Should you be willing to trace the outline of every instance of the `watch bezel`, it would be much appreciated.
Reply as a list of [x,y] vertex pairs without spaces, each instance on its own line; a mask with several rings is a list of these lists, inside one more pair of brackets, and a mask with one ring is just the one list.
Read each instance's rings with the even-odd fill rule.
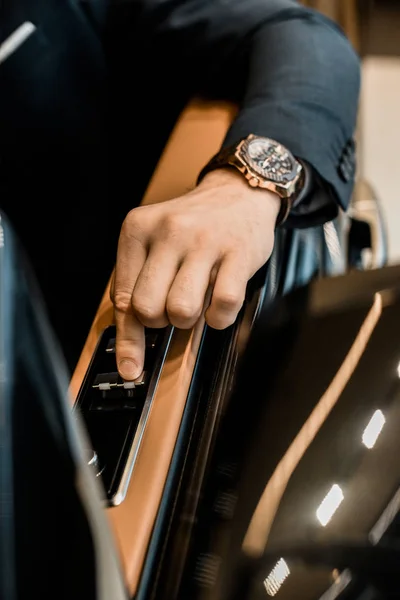
[[[265,137],[251,135],[244,139],[238,147],[238,157],[247,168],[252,176],[259,177],[285,189],[291,187],[292,183],[296,182],[299,176],[301,169],[301,165],[287,148],[275,140]],[[284,175],[280,175],[259,167],[250,156],[250,145],[256,141],[259,142],[266,142],[269,146],[273,146],[275,150],[283,154],[287,154],[293,166],[292,170],[288,173]]]

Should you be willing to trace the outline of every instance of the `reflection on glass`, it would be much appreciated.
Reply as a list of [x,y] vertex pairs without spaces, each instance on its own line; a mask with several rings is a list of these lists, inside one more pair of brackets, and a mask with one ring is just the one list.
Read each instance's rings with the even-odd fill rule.
[[264,581],[264,585],[268,595],[271,596],[275,596],[281,587],[286,578],[290,575],[290,571],[286,562],[283,558],[280,558],[268,576]]
[[373,415],[365,429],[362,436],[362,441],[365,446],[369,449],[373,448],[375,444],[377,439],[380,434],[385,423],[385,418],[381,410],[376,410]]
[[339,485],[334,484],[330,490],[321,503],[316,512],[316,515],[321,525],[325,527],[332,517],[340,505],[344,498],[343,492]]
[[400,379],[400,363],[399,363],[397,368],[397,372]]

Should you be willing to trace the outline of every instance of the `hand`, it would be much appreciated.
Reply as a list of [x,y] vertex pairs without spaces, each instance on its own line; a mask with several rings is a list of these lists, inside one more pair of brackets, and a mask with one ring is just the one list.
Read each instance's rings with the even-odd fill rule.
[[208,174],[194,190],[181,197],[163,203],[135,208],[127,216],[122,226],[119,240],[115,273],[111,294],[114,306],[117,335],[116,340],[116,355],[119,373],[125,379],[130,380],[139,376],[143,368],[144,358],[144,326],[158,328],[171,324],[179,328],[191,328],[201,316],[208,291],[212,291],[211,301],[205,313],[206,322],[213,328],[224,329],[233,323],[244,301],[247,282],[268,259],[273,249],[275,224],[280,205],[279,196],[266,190],[252,189],[239,173],[225,168]]

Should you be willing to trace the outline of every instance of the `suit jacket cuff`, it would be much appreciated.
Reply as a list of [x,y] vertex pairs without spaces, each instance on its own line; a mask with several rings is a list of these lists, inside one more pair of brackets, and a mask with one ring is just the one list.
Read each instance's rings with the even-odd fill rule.
[[[327,189],[337,203],[344,209],[348,207],[353,188],[356,168],[355,145],[352,138],[343,141],[334,137],[331,130],[327,125],[326,116],[313,110],[302,109],[300,116],[298,107],[292,106],[290,101],[278,104],[270,103],[246,108],[241,111],[228,133],[223,145],[230,145],[245,137],[251,133],[272,138],[283,144],[299,159],[311,165],[318,178],[327,184]],[[269,118],[266,124],[266,114]]]
[[305,181],[303,189],[295,201],[289,216],[284,225],[287,228],[306,228],[319,225],[336,218],[338,214],[339,207],[333,192],[328,184],[321,179],[313,168],[309,164],[302,161],[305,174]]

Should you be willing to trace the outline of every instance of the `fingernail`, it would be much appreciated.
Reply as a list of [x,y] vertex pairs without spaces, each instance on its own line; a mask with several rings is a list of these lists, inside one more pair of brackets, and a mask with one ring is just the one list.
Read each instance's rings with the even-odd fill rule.
[[119,372],[122,377],[127,380],[133,380],[140,376],[141,372],[137,364],[133,360],[129,359],[122,359],[118,365]]

